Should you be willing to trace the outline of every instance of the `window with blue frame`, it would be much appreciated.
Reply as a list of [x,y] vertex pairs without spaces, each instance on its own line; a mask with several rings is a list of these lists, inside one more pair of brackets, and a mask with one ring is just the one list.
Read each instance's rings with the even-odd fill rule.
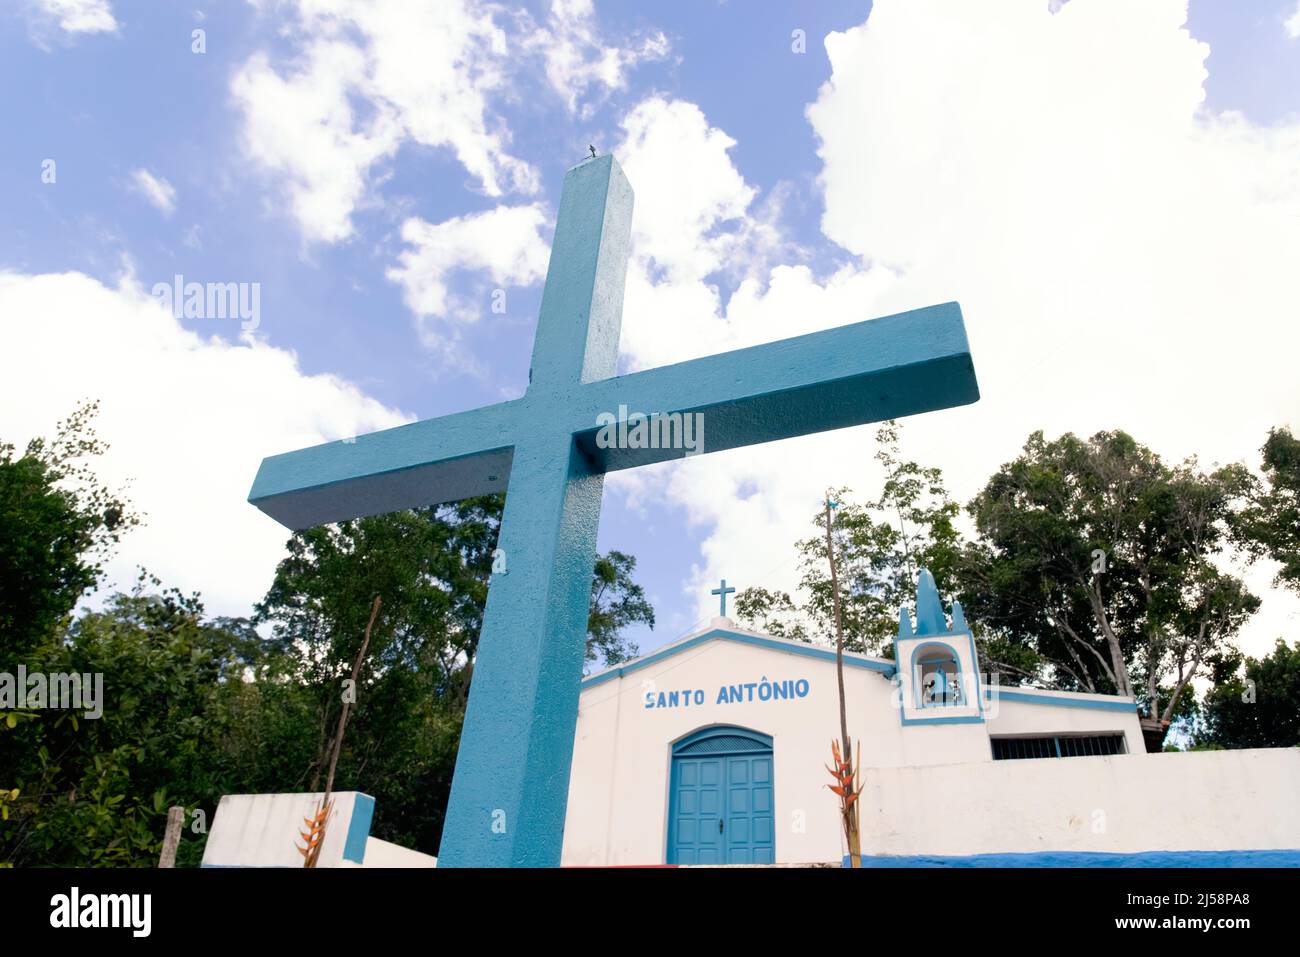
[[1114,755],[1126,753],[1123,733],[1094,735],[1061,735],[1034,737],[995,737],[991,739],[994,760],[1003,760]]
[[921,707],[928,708],[960,706],[964,704],[959,661],[951,647],[935,644],[919,649],[914,660]]

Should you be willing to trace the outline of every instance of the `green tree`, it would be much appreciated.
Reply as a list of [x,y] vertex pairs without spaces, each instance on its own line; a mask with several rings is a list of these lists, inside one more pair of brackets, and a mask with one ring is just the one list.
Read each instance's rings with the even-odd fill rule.
[[[211,818],[222,794],[319,789],[345,691],[355,694],[355,720],[349,726],[335,784],[339,789],[363,788],[378,798],[376,833],[409,846],[436,849],[479,635],[504,499],[497,496],[307,530],[296,534],[256,615],[268,638],[243,619],[206,619],[198,595],[184,596],[143,574],[135,590],[73,618],[76,602],[97,585],[108,549],[138,519],[98,481],[87,461],[105,449],[88,426],[96,408],[89,404],[63,423],[54,442],[33,441],[20,459],[9,445],[0,447],[0,612],[5,660],[45,674],[102,675],[102,716],[52,709],[7,710],[0,718],[0,863],[82,866],[151,866],[156,863],[168,806],[178,804]],[[593,572],[587,656],[590,661],[616,662],[636,652],[623,633],[630,624],[655,621],[628,554],[601,555]],[[374,595],[383,595],[384,607],[356,690],[345,688]],[[177,862],[196,864],[204,842],[187,830]]]
[[1246,657],[1243,664],[1239,658],[1226,659],[1214,687],[1207,692],[1202,707],[1203,723],[1196,735],[1197,747],[1252,748],[1300,746],[1300,641],[1291,646],[1279,638],[1271,655],[1258,659]]
[[[204,622],[199,600],[170,591],[148,596],[143,580],[132,595],[115,595],[103,611],[84,612],[62,635],[34,650],[27,661],[28,671],[101,677],[102,689],[98,718],[81,711],[47,709],[10,712],[0,727],[0,766],[6,769],[7,784],[21,791],[0,831],[0,860],[14,865],[71,866],[156,866],[167,809],[173,803],[205,811],[209,822],[219,797],[238,782],[223,773],[220,742],[223,691],[240,686],[239,676],[257,670],[263,645],[246,621]],[[203,843],[190,840],[182,845],[191,864]]]
[[1261,451],[1265,484],[1248,508],[1243,509],[1236,523],[1236,536],[1252,560],[1267,556],[1281,564],[1274,583],[1300,592],[1300,441],[1286,427],[1271,430]]
[[588,626],[586,657],[589,662],[602,662],[608,666],[633,658],[638,650],[623,634],[623,629],[638,622],[654,627],[654,612],[644,594],[644,589],[632,578],[636,563],[635,557],[613,549],[606,555],[598,557],[594,572]]
[[1189,683],[1232,652],[1232,638],[1258,607],[1258,600],[1214,563],[1228,544],[1230,526],[1254,487],[1248,471],[1236,465],[1204,472],[1192,458],[1172,468],[1123,432],[1102,432],[1085,441],[1069,434],[1050,442],[1039,431],[1030,436],[1022,455],[999,470],[969,506],[981,539],[964,563],[962,592],[967,609],[996,633],[1035,652],[1049,667],[1050,678],[1063,687],[1136,696],[1151,717],[1167,722],[1179,716],[1191,701]]
[[[399,512],[295,532],[265,599],[257,607],[257,621],[270,626],[282,682],[302,689],[290,704],[306,709],[310,754],[300,766],[289,770],[278,789],[318,790],[322,785],[343,700],[343,684],[358,653],[373,596],[381,595],[384,601],[359,678],[336,774],[336,789],[363,789],[377,798],[375,834],[409,846],[436,850],[470,684],[493,563],[509,560],[495,552],[504,498],[496,495],[435,508]],[[636,621],[654,625],[653,612],[633,576],[635,558],[618,551],[598,558],[593,575],[587,647],[588,661],[616,662],[637,653],[622,631]],[[283,687],[249,690],[240,721],[262,727],[269,721],[263,696],[283,697]],[[282,729],[273,723],[260,732],[273,742]],[[256,760],[257,752],[244,750],[239,759],[245,767]],[[293,754],[303,754],[303,742],[294,742]]]
[[96,402],[80,405],[58,428],[54,440],[32,439],[20,457],[12,444],[0,442],[0,671],[10,672],[33,649],[50,638],[72,612],[78,601],[98,584],[105,555],[123,533],[140,521],[122,500],[99,481],[89,463],[108,448],[96,437],[92,424],[99,407]]
[[102,609],[72,617],[77,602],[96,588],[112,546],[141,519],[95,475],[91,462],[107,449],[91,427],[99,405],[87,402],[60,424],[53,440],[33,439],[19,458],[11,444],[0,443],[0,670],[13,677],[21,663],[30,674],[83,676],[86,693],[102,687],[101,715],[52,707],[7,708],[0,725],[0,774],[7,796],[0,826],[0,863],[127,866],[156,864],[167,807],[176,802],[211,812],[222,789],[213,771],[215,706],[222,683],[250,667],[262,645],[246,621],[203,622],[199,600],[172,592],[145,595],[159,584],[142,575],[134,594],[113,596]]
[[[949,496],[940,469],[903,459],[900,449],[901,425],[891,420],[878,427],[876,456],[886,475],[879,496],[867,505],[849,501],[845,487],[833,491],[832,536],[840,578],[841,616],[846,648],[867,653],[891,653],[900,606],[911,602],[918,569],[929,568],[941,582],[953,579],[961,559],[962,542],[954,523],[960,508]],[[828,568],[825,510],[820,509],[811,520],[819,532],[795,545],[801,556],[801,587],[806,599],[799,605],[788,594],[753,586],[737,594],[737,618],[751,626],[779,636],[831,644],[834,640],[834,600]]]
[[737,592],[734,602],[737,619],[752,629],[778,637],[812,643],[814,638],[800,608],[787,592],[771,590],[758,586],[752,586]]

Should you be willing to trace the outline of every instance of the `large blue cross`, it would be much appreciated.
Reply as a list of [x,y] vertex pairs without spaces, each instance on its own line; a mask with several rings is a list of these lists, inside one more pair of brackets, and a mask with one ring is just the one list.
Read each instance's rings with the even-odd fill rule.
[[555,866],[560,861],[604,473],[682,457],[690,448],[637,447],[598,440],[600,415],[613,416],[621,406],[647,414],[703,414],[705,451],[717,451],[970,403],[979,395],[959,306],[950,303],[623,376],[615,376],[633,202],[632,189],[618,164],[608,155],[581,162],[565,177],[526,391],[519,399],[264,459],[249,500],[291,530],[508,490],[498,541],[508,569],[491,580],[439,855],[440,866]]

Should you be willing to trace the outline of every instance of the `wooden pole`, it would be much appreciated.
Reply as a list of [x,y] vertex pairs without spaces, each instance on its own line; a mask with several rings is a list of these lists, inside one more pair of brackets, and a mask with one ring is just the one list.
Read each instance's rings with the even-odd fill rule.
[[843,668],[843,640],[840,601],[837,574],[832,535],[832,515],[829,491],[824,504],[825,510],[825,523],[827,550],[830,572],[836,640],[836,656],[842,752],[846,761],[852,762],[851,743],[848,735]]
[[[328,813],[337,764],[351,704],[350,700],[345,699],[338,723],[328,771],[324,794],[321,803],[322,812]],[[361,666],[366,654],[374,625],[381,606],[381,597],[376,595],[365,631],[362,645],[354,664],[351,675],[353,693],[355,694]],[[304,867],[315,868],[323,840],[323,835],[320,840],[305,858]]]
[[[830,572],[836,639],[836,663],[841,731],[841,748],[844,761],[851,773],[846,787],[851,794],[857,778],[854,768],[851,739],[848,735],[846,701],[843,667],[843,651],[844,647],[840,598],[832,532],[832,517],[831,495],[828,490],[824,504],[827,550]],[[857,807],[852,798],[846,796],[843,800],[843,821],[851,868],[858,868],[860,861],[860,841],[857,823],[858,817]]]
[[179,843],[184,820],[184,808],[179,806],[171,806],[168,811],[167,820],[163,844],[158,865],[159,868],[174,868]]

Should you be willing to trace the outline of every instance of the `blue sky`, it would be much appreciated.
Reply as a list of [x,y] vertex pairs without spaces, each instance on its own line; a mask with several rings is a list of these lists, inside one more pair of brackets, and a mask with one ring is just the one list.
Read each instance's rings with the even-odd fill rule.
[[[118,453],[109,473],[131,483],[152,524],[113,566],[120,578],[137,561],[208,596],[213,611],[238,614],[265,589],[284,533],[242,501],[260,456],[389,424],[492,403],[523,390],[541,286],[536,257],[548,244],[563,173],[593,143],[623,160],[637,190],[641,282],[630,286],[622,368],[638,368],[957,297],[966,307],[986,402],[908,428],[909,452],[944,467],[963,499],[1037,427],[1058,431],[1124,426],[1168,456],[1250,460],[1268,425],[1295,419],[1300,393],[1285,381],[1254,395],[1254,377],[1212,379],[1249,414],[1190,427],[1139,368],[1095,372],[1109,406],[1034,368],[1089,338],[1102,356],[1189,341],[1185,371],[1214,349],[1199,336],[1222,315],[1187,316],[1182,299],[1146,345],[1116,342],[1130,317],[1097,324],[1098,309],[1057,309],[1085,282],[1098,302],[1161,302],[1172,275],[1237,256],[1207,240],[1189,254],[1155,238],[1124,253],[1169,262],[1120,278],[1099,247],[1124,247],[1126,190],[1147,198],[1162,169],[1186,172],[1191,183],[1233,174],[1285,210],[1297,191],[1294,131],[1300,106],[1300,42],[1286,27],[1297,3],[1192,0],[1182,33],[1182,4],[1163,0],[1141,15],[1098,0],[1073,0],[1049,19],[1048,4],[1012,3],[964,30],[946,29],[942,3],[884,4],[879,25],[866,2],[476,4],[446,3],[448,22],[435,26],[401,6],[351,2],[169,4],[108,0],[26,0],[0,15],[0,92],[6,132],[0,152],[0,272],[9,276],[3,340],[9,387],[0,386],[5,438],[47,432],[81,394],[104,400],[103,431]],[[644,651],[680,636],[709,612],[714,581],[790,587],[792,540],[806,528],[820,486],[847,484],[871,494],[870,430],[836,438],[654,471],[607,485],[599,546],[635,553],[661,626],[634,636]],[[180,318],[178,332],[147,313],[149,289],[177,274],[196,281],[258,283],[262,314],[251,337],[232,321]],[[1216,293],[1296,248],[1296,232],[1263,212],[1239,224],[1255,262],[1217,280]],[[1069,157],[1113,134],[1126,170],[1083,209]],[[1054,240],[1014,196],[996,207],[1003,169],[1049,143],[1017,181],[1036,202],[1087,220]],[[1218,233],[1236,194],[1168,201],[1189,230]],[[521,215],[498,240],[484,219],[468,259],[446,251],[469,223],[502,209]],[[1080,238],[1071,275],[1029,258]],[[1277,596],[1259,640],[1297,623],[1295,605]],[[1162,388],[1206,391],[1203,375],[1172,376]],[[415,268],[440,280],[394,278],[404,255],[417,255]],[[1030,57],[1049,29],[1060,67]],[[824,38],[844,30],[840,61],[832,64]],[[461,63],[441,43],[466,29]],[[506,314],[488,311],[494,288],[506,289]],[[51,359],[51,342],[79,354],[72,364]],[[792,51],[792,30],[806,31],[806,53]],[[46,159],[57,163],[55,183],[40,178]],[[1218,301],[1189,288],[1185,302]]]

